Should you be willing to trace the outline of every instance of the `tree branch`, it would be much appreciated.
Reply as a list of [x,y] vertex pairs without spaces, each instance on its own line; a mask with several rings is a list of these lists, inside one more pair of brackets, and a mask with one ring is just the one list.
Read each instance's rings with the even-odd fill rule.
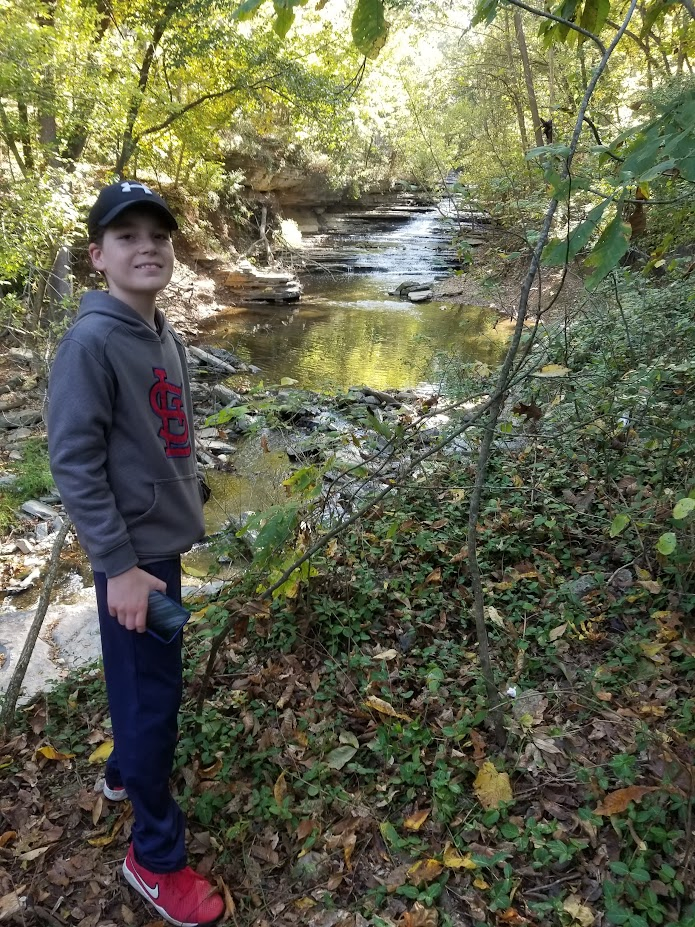
[[580,26],[568,20],[546,11],[530,6],[520,0],[505,0],[510,4],[525,10],[541,17],[546,18],[566,26],[592,40],[598,47],[603,55],[606,50],[604,45],[596,35]]

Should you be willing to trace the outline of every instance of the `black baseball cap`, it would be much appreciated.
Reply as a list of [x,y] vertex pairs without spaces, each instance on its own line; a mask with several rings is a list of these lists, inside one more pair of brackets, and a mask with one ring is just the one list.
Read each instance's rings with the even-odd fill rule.
[[174,230],[178,229],[178,224],[174,216],[163,198],[148,186],[138,181],[124,180],[112,184],[102,188],[88,215],[88,228],[90,239],[95,237],[98,232],[106,228],[118,216],[124,211],[134,205],[147,205],[157,210],[165,220],[170,229]]

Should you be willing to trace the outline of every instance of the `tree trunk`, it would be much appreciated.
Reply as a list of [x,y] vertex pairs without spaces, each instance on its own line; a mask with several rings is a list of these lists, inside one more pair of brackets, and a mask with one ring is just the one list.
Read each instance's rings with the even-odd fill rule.
[[515,9],[513,16],[517,41],[522,63],[530,111],[532,117],[535,142],[537,147],[542,147],[544,143],[541,122],[538,109],[533,79],[521,16],[519,10]]
[[121,177],[136,148],[137,144],[134,134],[134,130],[148,83],[157,48],[168,25],[177,8],[177,3],[173,0],[169,0],[163,11],[160,19],[154,26],[151,39],[144,56],[140,69],[137,89],[131,98],[120,153],[115,168],[116,173]]
[[[515,92],[511,90],[510,95],[516,114],[522,145],[524,152],[530,148],[525,121],[524,112],[519,95]],[[515,76],[516,70],[509,30],[509,16],[508,11],[505,11],[505,45],[510,75]]]

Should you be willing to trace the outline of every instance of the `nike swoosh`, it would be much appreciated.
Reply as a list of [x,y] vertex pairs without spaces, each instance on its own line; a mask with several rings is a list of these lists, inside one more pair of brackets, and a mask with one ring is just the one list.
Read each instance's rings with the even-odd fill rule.
[[154,887],[150,887],[138,874],[138,880],[147,893],[153,900],[157,900],[159,896],[159,882]]

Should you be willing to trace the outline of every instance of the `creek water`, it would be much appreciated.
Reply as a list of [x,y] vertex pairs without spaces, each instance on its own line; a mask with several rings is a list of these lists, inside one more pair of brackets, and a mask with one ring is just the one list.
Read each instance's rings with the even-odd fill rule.
[[509,335],[509,327],[493,310],[438,300],[417,304],[389,295],[402,282],[430,283],[452,273],[455,260],[450,244],[452,229],[450,220],[435,208],[422,212],[364,217],[357,214],[333,217],[325,234],[304,238],[309,267],[314,259],[324,269],[302,275],[304,294],[300,302],[291,305],[231,307],[213,317],[201,339],[232,351],[243,360],[260,368],[266,386],[291,377],[300,388],[338,390],[361,385],[384,389],[412,387],[424,380],[440,383],[457,362],[474,360],[493,362],[499,359]]

